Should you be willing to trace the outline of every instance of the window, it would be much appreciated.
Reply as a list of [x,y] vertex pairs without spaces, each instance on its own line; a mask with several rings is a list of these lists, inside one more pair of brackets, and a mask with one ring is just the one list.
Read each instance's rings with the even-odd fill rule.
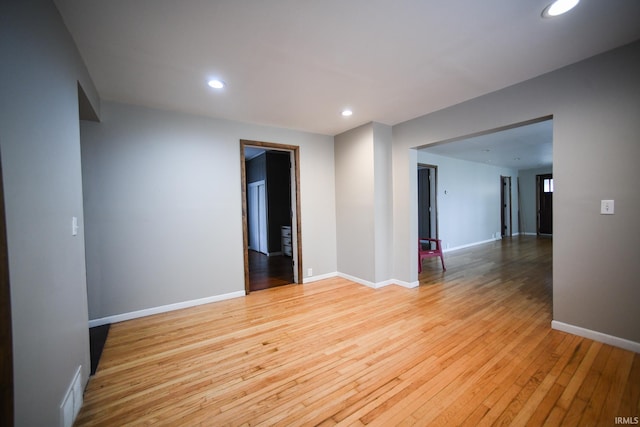
[[547,178],[543,180],[543,191],[546,193],[553,193],[553,178]]

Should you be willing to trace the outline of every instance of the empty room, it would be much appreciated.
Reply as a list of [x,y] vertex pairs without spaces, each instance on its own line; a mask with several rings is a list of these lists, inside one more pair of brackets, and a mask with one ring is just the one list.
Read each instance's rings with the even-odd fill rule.
[[7,0],[0,3],[0,157],[1,175],[0,280],[2,418],[8,426],[161,425],[637,425],[640,408],[640,284],[637,170],[640,148],[640,3],[635,0],[551,4],[551,0],[473,2],[391,1],[192,1]]

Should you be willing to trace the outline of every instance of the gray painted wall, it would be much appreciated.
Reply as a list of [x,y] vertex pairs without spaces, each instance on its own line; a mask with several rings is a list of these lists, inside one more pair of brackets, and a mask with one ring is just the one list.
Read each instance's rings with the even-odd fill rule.
[[517,170],[455,159],[420,151],[418,151],[418,162],[438,166],[438,207],[439,235],[445,250],[467,246],[493,239],[500,238],[501,216],[500,206],[501,202],[500,194],[501,176],[512,176],[512,229],[514,234],[518,232],[517,217],[517,190],[516,181],[518,174]]
[[375,173],[374,180],[374,221],[375,267],[375,284],[392,279],[392,258],[391,254],[392,248],[392,202],[392,166],[391,162],[392,154],[392,127],[386,125],[373,122],[374,166]]
[[[92,103],[97,106],[96,92],[77,52],[74,44],[53,4],[49,1],[21,0],[0,2],[0,55],[3,59],[0,69],[0,137],[8,238],[12,315],[15,406],[15,424],[19,426],[45,426],[58,425],[60,417],[59,408],[77,369],[81,366],[82,382],[87,382],[89,371],[89,342],[85,269],[78,99],[78,79]],[[71,234],[72,216],[78,217],[80,228],[77,237]]]
[[240,139],[300,145],[302,242],[304,273],[311,267],[315,276],[336,272],[334,155],[333,137],[105,102],[102,106],[101,123],[82,123],[82,155],[87,235],[87,272],[90,318],[95,319],[193,300],[244,291],[244,273],[242,235],[240,163]]
[[392,148],[391,127],[380,123],[372,122],[335,136],[337,247],[339,272],[360,280],[371,286],[378,286],[391,279],[392,265],[392,196],[392,186],[391,153]]
[[[394,145],[394,261],[395,277],[410,281],[417,277],[416,256],[410,244],[417,236],[415,175],[417,147],[550,115],[554,118],[554,140],[553,169],[554,173],[553,320],[640,343],[640,311],[636,308],[640,297],[640,264],[636,261],[640,255],[640,229],[637,225],[637,217],[640,210],[640,194],[637,190],[637,161],[640,157],[638,138],[640,134],[640,41],[522,83],[398,125],[393,127]],[[615,199],[617,213],[611,217],[599,215],[600,199]]]
[[[392,192],[377,190],[373,182],[387,184],[388,167],[376,153],[388,153],[386,129],[365,125],[365,141],[358,141],[356,129],[343,146],[330,137],[114,104],[104,106],[104,124],[84,124],[82,158],[84,162],[87,233],[84,237],[77,93],[78,79],[95,107],[98,98],[74,45],[54,6],[47,0],[18,0],[0,2],[0,56],[11,59],[0,67],[0,147],[3,163],[13,316],[16,425],[50,425],[58,422],[58,408],[77,367],[82,365],[83,382],[88,376],[87,294],[85,276],[85,236],[92,318],[243,289],[240,214],[239,138],[294,144],[301,146],[302,224],[304,264],[318,275],[338,270],[373,282],[387,276],[375,270],[376,254],[365,251],[365,263],[348,258],[356,253],[346,246],[348,239],[375,247],[392,236],[393,277],[410,282],[417,280],[416,147],[553,114],[554,118],[554,320],[640,342],[640,302],[639,228],[636,223],[640,202],[636,176],[640,128],[640,42],[543,76],[392,127]],[[352,180],[367,193],[362,200],[346,201],[342,186]],[[616,215],[599,216],[599,200],[616,199]],[[393,208],[390,219],[371,213],[386,201]],[[351,148],[367,155],[367,165],[349,164],[356,157]],[[81,227],[78,237],[71,236],[71,216],[78,216]],[[345,209],[351,204],[364,214],[353,215]],[[360,220],[366,222],[362,228],[345,227]],[[383,226],[389,221],[393,224],[392,231]]]
[[375,284],[375,227],[374,190],[375,186],[374,155],[374,125],[370,123],[335,136],[335,147],[336,216],[337,224],[337,267],[340,272]]

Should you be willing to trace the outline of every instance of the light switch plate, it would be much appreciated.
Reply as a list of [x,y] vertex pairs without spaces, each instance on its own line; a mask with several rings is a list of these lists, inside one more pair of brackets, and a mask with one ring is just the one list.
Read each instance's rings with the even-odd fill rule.
[[72,224],[71,226],[72,236],[76,236],[78,233],[78,228],[79,230],[78,223],[78,218],[74,216],[73,218],[72,216]]
[[610,215],[614,214],[614,200],[601,200],[601,211],[600,213],[604,215]]

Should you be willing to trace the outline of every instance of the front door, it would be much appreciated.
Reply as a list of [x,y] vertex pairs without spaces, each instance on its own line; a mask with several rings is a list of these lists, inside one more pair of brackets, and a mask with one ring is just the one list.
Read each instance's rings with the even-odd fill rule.
[[501,176],[501,233],[502,237],[508,237],[512,236],[512,219],[511,214],[512,210],[511,195],[511,176]]
[[419,237],[424,238],[437,238],[437,205],[436,190],[437,168],[434,166],[419,164],[418,167],[418,219]]
[[537,175],[537,184],[538,224],[537,234],[552,235],[552,218],[553,184],[553,179],[552,174],[545,174],[541,175]]

